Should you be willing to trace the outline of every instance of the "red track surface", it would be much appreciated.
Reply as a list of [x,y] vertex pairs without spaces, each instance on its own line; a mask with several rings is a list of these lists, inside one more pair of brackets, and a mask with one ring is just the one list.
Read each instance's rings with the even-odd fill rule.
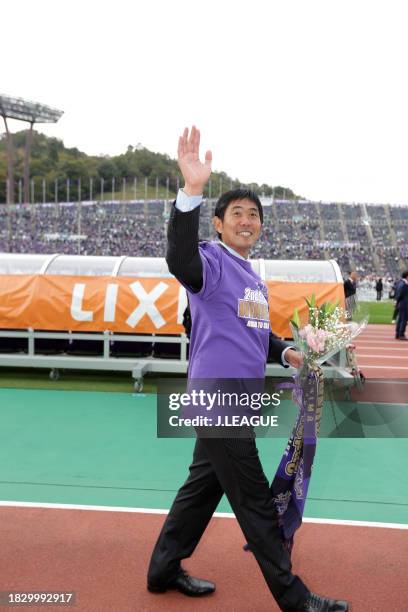
[[[369,325],[367,328],[354,342],[357,348],[357,354],[358,364],[366,378],[389,379],[404,379],[408,380],[408,342],[399,341],[395,339],[395,326],[391,325]],[[408,390],[407,392],[407,402],[408,400]]]
[[[268,590],[252,554],[242,551],[244,540],[235,519],[213,518],[192,559],[185,562],[185,567],[193,574],[217,582],[216,594],[203,599],[192,599],[173,591],[157,596],[146,591],[146,571],[151,551],[164,519],[163,515],[32,508],[0,508],[1,537],[0,586],[2,591],[34,590],[59,591],[76,591],[77,605],[69,609],[82,612],[187,612],[204,610],[208,612],[271,612],[278,609]],[[351,612],[403,612],[407,611],[406,574],[408,563],[408,530],[383,529],[341,526],[304,524],[297,536],[293,559],[294,571],[302,577],[311,589],[330,596],[349,599]],[[61,607],[47,606],[47,610],[61,611]],[[30,605],[23,609],[38,610]]]

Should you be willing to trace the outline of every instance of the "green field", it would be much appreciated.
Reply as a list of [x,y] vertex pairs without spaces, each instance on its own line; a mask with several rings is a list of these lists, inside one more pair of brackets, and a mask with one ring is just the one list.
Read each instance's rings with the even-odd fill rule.
[[359,305],[364,311],[367,310],[369,317],[369,324],[391,324],[394,307],[395,302],[391,300],[385,300],[378,302],[359,302]]
[[[62,391],[78,391],[132,393],[134,392],[133,384],[134,382],[130,373],[118,372],[105,372],[74,370],[60,370],[60,380],[50,380],[49,375],[51,369],[39,368],[0,368],[0,388],[41,389],[46,389]],[[156,393],[156,380],[153,376],[147,375],[144,378],[144,393]]]
[[142,183],[137,184],[136,192],[133,185],[126,185],[125,191],[120,184],[116,186],[115,192],[107,185],[105,185],[105,189],[103,195],[99,191],[95,191],[94,198],[100,201],[123,200],[123,201],[147,199],[159,199],[163,200],[167,199],[174,200],[177,195],[171,191],[167,192],[166,188],[159,184],[157,192],[155,185],[148,185],[146,190],[143,182]]

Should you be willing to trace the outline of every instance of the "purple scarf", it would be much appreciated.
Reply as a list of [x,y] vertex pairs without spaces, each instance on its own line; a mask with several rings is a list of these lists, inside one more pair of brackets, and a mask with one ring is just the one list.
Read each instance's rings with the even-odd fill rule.
[[309,366],[305,364],[301,370],[294,377],[294,383],[282,383],[277,387],[281,389],[293,389],[292,397],[299,407],[297,419],[271,486],[271,491],[275,504],[279,519],[284,546],[290,553],[293,547],[294,533],[301,524],[310,480],[320,422],[323,403],[323,377],[321,369],[317,366]]

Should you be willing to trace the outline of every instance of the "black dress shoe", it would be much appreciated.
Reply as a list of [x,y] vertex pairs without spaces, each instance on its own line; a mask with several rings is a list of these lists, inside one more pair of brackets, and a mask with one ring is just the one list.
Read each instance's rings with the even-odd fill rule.
[[301,609],[301,612],[348,612],[349,609],[347,601],[333,600],[310,592],[308,597],[306,601]]
[[150,592],[159,593],[163,593],[170,589],[174,589],[186,595],[194,597],[198,597],[210,594],[215,591],[215,584],[209,581],[203,580],[189,576],[189,575],[185,570],[181,569],[176,578],[169,583],[162,585],[156,585],[149,583],[147,587]]

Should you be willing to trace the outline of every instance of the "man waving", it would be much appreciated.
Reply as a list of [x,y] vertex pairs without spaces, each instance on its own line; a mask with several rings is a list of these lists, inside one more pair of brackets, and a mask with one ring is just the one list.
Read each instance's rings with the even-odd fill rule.
[[[250,190],[238,189],[224,193],[218,200],[213,221],[220,242],[198,242],[199,210],[205,185],[211,174],[211,151],[206,152],[204,164],[199,159],[200,133],[194,126],[189,134],[187,127],[179,140],[178,161],[185,183],[184,188],[179,192],[169,220],[167,262],[170,270],[188,290],[192,321],[190,349],[189,381],[207,379],[259,380],[264,378],[268,355],[285,366],[300,367],[302,356],[270,332],[267,291],[262,279],[254,272],[248,259],[250,250],[260,236],[263,220],[262,206],[256,194]],[[180,564],[182,559],[192,555],[224,492],[227,497],[270,590],[281,610],[311,612],[343,612],[348,610],[348,603],[322,597],[310,592],[301,579],[293,574],[290,557],[282,545],[278,520],[268,482],[261,466],[254,435],[225,437],[201,436],[199,431],[189,476],[175,498],[153,552],[148,573],[148,589],[152,592],[164,592],[168,589],[176,589],[188,595],[199,596],[212,593],[216,586],[211,582],[190,577]]]

